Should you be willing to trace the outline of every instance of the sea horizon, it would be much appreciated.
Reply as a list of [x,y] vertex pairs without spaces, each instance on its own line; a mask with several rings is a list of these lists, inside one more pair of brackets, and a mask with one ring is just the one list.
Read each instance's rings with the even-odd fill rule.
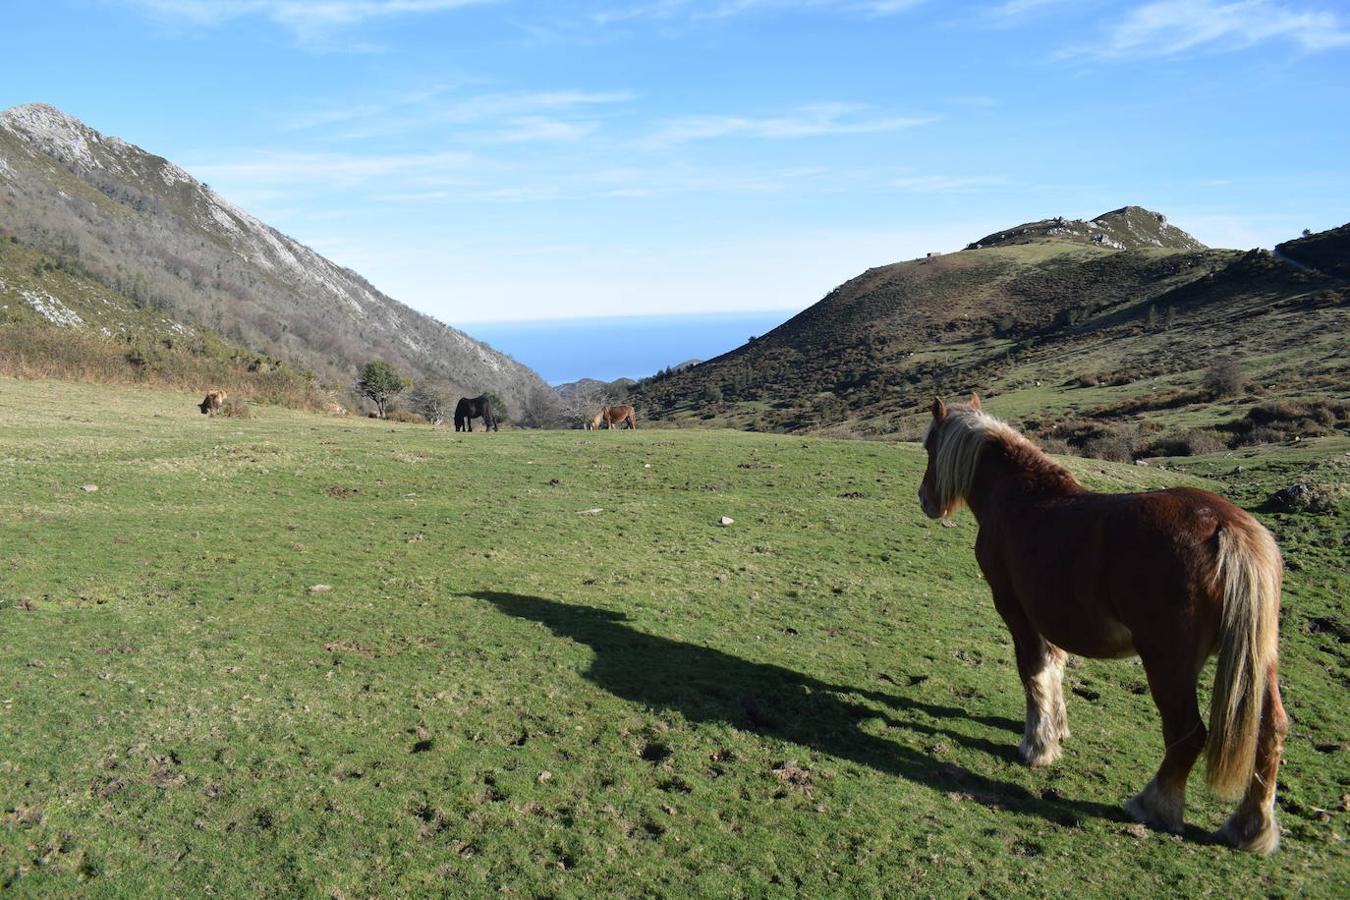
[[768,332],[801,311],[785,309],[779,310],[675,314],[655,314],[474,322],[454,326],[536,371],[552,387],[585,378],[609,382],[623,377],[637,380],[692,360],[706,361],[730,351]]

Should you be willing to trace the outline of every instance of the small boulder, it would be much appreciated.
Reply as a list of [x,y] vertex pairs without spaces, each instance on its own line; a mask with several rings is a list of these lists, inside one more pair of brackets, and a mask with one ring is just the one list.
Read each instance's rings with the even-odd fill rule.
[[1332,510],[1345,499],[1347,492],[1344,486],[1336,484],[1324,485],[1304,482],[1290,485],[1275,492],[1268,498],[1269,505],[1276,510],[1293,513],[1300,512],[1326,512]]
[[724,527],[729,526],[734,523],[734,519],[730,517],[726,516],[722,516],[719,521],[719,525]]

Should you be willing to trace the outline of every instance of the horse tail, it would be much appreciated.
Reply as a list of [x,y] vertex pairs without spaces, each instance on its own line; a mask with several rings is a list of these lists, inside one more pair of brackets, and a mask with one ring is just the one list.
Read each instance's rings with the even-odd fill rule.
[[1252,518],[1226,524],[1219,530],[1215,580],[1221,583],[1223,596],[1218,655],[1206,752],[1207,782],[1222,798],[1236,797],[1245,790],[1253,774],[1269,668],[1277,663],[1278,619],[1282,573],[1281,555],[1270,533]]

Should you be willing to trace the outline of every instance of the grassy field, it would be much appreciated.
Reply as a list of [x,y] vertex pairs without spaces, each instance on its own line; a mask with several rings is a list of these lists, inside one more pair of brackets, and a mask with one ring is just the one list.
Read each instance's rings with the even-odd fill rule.
[[[472,434],[264,409],[255,420],[206,419],[186,394],[1,380],[0,401],[0,886],[38,895],[241,895],[504,894],[508,896],[1043,895],[1348,895],[1346,835],[1350,728],[1345,505],[1317,516],[1261,514],[1281,538],[1289,564],[1282,633],[1283,679],[1293,725],[1281,786],[1283,850],[1266,860],[1200,842],[1228,812],[1194,783],[1185,839],[1146,832],[1124,820],[1120,804],[1149,779],[1162,751],[1157,719],[1136,662],[1075,661],[1068,673],[1073,736],[1061,764],[1033,772],[1015,762],[1023,704],[1007,639],[974,564],[970,515],[948,530],[922,518],[914,496],[923,461],[916,446],[700,430]],[[1345,440],[1245,455],[1188,460],[1188,474],[1074,459],[1071,464],[1094,487],[1128,489],[1185,482],[1215,487],[1249,506],[1308,472],[1345,481]]]

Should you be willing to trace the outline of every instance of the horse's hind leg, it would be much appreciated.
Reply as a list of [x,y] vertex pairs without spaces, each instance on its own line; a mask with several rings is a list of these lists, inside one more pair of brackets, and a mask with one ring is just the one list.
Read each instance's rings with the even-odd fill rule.
[[1268,669],[1254,771],[1247,790],[1238,808],[1215,836],[1218,840],[1243,850],[1265,855],[1273,852],[1279,847],[1279,831],[1275,818],[1274,804],[1278,772],[1284,741],[1288,731],[1288,719],[1281,702],[1276,667],[1273,663]]
[[1160,657],[1141,654],[1153,698],[1161,716],[1165,750],[1163,761],[1154,777],[1145,788],[1126,803],[1126,812],[1134,819],[1158,830],[1180,833],[1183,827],[1186,783],[1196,760],[1205,746],[1206,730],[1198,709],[1196,697],[1197,668],[1190,653],[1183,649]]

